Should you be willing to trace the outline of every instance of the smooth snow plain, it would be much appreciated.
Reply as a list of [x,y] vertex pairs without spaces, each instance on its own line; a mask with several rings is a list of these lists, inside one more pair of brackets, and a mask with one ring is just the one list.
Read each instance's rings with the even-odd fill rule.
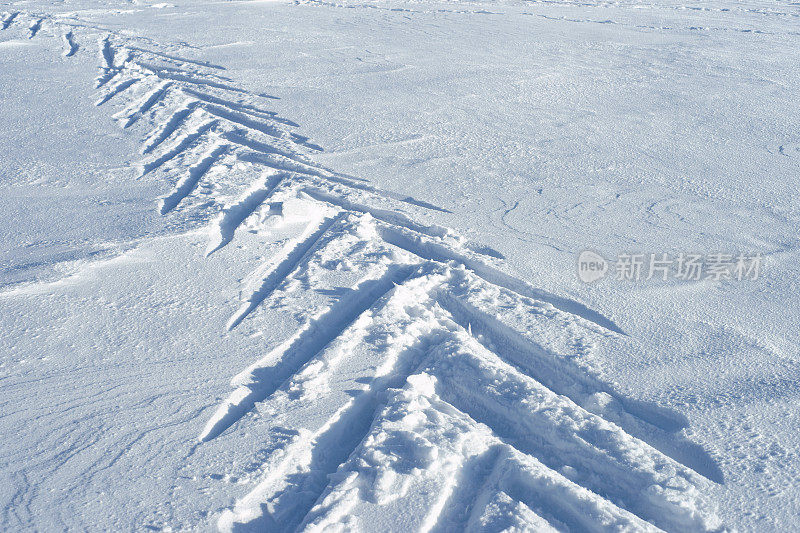
[[[625,2],[533,1],[61,1],[0,1],[0,236],[0,527],[4,530],[463,531],[789,531],[800,526],[799,306],[800,230],[800,5],[790,1]],[[606,279],[586,285],[577,278],[577,255],[588,248],[610,259],[622,253],[761,253],[764,268],[757,280]]]

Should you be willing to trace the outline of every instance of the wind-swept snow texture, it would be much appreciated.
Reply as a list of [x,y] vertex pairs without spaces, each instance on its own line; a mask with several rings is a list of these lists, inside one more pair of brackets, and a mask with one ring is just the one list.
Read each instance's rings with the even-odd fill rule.
[[[239,282],[240,299],[227,309],[225,328],[258,336],[270,328],[269,310],[282,309],[296,319],[295,331],[239,368],[208,367],[208,371],[232,375],[230,386],[211,408],[189,414],[199,422],[192,455],[228,436],[265,450],[242,488],[234,485],[224,507],[203,518],[223,531],[359,530],[364,531],[716,531],[724,528],[709,492],[724,481],[721,470],[705,450],[682,435],[689,421],[675,411],[628,397],[594,364],[593,353],[623,341],[626,332],[601,313],[507,273],[499,252],[461,237],[457,231],[420,221],[419,213],[440,208],[324,167],[313,160],[320,147],[292,131],[296,124],[270,110],[271,95],[253,93],[226,77],[224,67],[182,56],[180,48],[85,25],[78,19],[15,11],[4,14],[2,28],[24,27],[32,40],[48,33],[62,41],[65,60],[99,60],[94,101],[124,128],[142,132],[140,177],[159,178],[170,185],[157,206],[169,224],[201,223],[207,262],[244,242],[262,241],[264,256]],[[0,523],[11,530],[28,526],[37,509],[24,507],[29,495],[18,493],[8,503]],[[184,284],[194,284],[196,275],[187,269]],[[98,522],[91,527],[115,527]]]

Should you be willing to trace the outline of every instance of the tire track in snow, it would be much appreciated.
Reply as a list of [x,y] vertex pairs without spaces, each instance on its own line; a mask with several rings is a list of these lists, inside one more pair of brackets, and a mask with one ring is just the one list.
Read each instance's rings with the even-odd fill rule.
[[[261,327],[256,309],[276,299],[302,306],[306,291],[326,296],[292,337],[234,377],[231,391],[199,434],[201,445],[247,426],[251,410],[285,413],[301,398],[326,415],[320,420],[292,420],[292,439],[282,439],[262,479],[219,519],[222,529],[243,525],[271,530],[340,526],[379,504],[385,514],[404,513],[393,501],[431,510],[426,516],[406,517],[423,529],[480,529],[503,523],[512,509],[518,526],[539,529],[649,529],[651,523],[670,530],[713,530],[720,525],[704,492],[722,474],[703,450],[679,437],[687,419],[672,411],[626,397],[589,365],[594,344],[618,342],[624,334],[613,321],[578,302],[550,293],[504,271],[497,251],[468,242],[450,229],[417,221],[425,209],[445,210],[319,166],[310,157],[321,148],[291,130],[296,124],[263,107],[268,95],[251,94],[220,74],[222,67],[137,43],[134,38],[94,34],[99,46],[98,105],[123,108],[114,115],[125,128],[145,130],[141,176],[176,184],[160,205],[162,214],[198,216],[210,224],[207,254],[222,253],[244,224],[256,228],[303,223],[305,227],[278,255],[254,271],[243,283],[248,296],[227,322],[230,330],[247,320],[251,328]],[[346,291],[317,273],[339,268],[354,280]],[[63,36],[73,57],[77,49],[74,25]],[[3,18],[3,30],[14,22],[16,13]],[[428,488],[414,485],[421,474]]]

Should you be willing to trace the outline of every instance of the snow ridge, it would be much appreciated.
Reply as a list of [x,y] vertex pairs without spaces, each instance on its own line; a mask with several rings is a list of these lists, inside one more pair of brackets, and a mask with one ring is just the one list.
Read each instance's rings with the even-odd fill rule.
[[[712,531],[722,527],[705,492],[722,474],[705,452],[680,436],[688,421],[677,413],[625,397],[592,366],[591,353],[599,344],[612,343],[623,334],[613,322],[579,303],[549,293],[505,272],[498,252],[470,243],[450,229],[418,221],[430,204],[374,187],[365,181],[324,168],[312,160],[319,147],[290,130],[296,125],[264,107],[270,96],[251,93],[224,76],[222,67],[176,55],[174,50],[45,16],[14,12],[3,16],[2,28],[27,27],[31,38],[49,33],[63,41],[66,58],[86,57],[87,43],[99,43],[96,106],[118,106],[114,118],[123,127],[144,130],[140,176],[154,174],[174,187],[160,202],[160,211],[174,220],[208,222],[208,255],[221,252],[247,229],[267,239],[276,231],[295,231],[276,254],[242,281],[242,298],[227,327],[257,329],[267,307],[305,308],[297,333],[232,378],[232,391],[198,434],[199,445],[246,429],[253,415],[269,420],[276,433],[290,434],[266,461],[265,475],[218,520],[219,529],[305,530],[340,529],[381,530],[386,523],[408,531],[561,530]],[[287,413],[313,413],[287,429]],[[308,309],[309,293],[320,295]]]

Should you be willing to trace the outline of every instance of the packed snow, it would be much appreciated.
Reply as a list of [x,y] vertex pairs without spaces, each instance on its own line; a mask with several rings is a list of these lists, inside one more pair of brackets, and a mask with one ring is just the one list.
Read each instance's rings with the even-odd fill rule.
[[302,0],[294,1],[0,0],[0,454],[0,529],[8,531],[791,531],[800,527],[800,202],[800,4],[786,0],[626,1],[520,0]]

